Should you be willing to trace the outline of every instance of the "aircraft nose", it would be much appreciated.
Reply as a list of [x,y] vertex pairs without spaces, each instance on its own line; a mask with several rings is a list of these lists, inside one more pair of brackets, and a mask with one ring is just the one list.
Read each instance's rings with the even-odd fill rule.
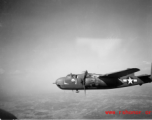
[[56,85],[61,89],[62,89],[63,81],[64,83],[64,78],[60,78],[56,80]]
[[56,85],[63,85],[63,82],[64,78],[63,77],[56,80]]

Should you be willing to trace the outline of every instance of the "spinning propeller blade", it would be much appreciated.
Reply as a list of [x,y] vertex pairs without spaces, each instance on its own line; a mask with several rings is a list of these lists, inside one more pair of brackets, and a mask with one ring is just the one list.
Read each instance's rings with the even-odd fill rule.
[[86,70],[83,75],[82,82],[82,83],[84,90],[85,96],[86,94],[86,92],[85,81],[88,73],[87,70]]

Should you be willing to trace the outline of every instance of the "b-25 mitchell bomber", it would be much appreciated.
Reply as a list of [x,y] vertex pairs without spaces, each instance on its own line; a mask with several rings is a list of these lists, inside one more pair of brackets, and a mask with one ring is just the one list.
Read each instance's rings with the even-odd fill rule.
[[80,90],[84,90],[86,94],[86,90],[101,89],[108,89],[119,88],[132,86],[136,85],[140,85],[141,86],[143,84],[152,82],[152,65],[151,67],[151,75],[146,75],[148,74],[136,76],[133,74],[138,71],[140,71],[140,69],[136,68],[129,68],[125,70],[120,71],[106,74],[101,74],[89,73],[86,71],[81,74],[72,74],[72,73],[67,75],[66,77],[62,77],[56,80],[55,84],[61,89],[66,90],[76,90],[77,94],[79,91]]

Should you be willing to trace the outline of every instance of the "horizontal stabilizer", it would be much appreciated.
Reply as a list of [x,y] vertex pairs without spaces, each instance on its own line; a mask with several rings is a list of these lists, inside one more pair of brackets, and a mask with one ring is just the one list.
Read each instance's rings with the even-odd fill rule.
[[151,82],[150,75],[141,75],[136,77],[140,78],[144,83],[148,83]]

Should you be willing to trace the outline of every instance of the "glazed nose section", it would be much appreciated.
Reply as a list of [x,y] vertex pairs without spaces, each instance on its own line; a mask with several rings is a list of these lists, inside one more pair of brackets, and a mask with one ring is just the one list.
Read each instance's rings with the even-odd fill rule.
[[60,78],[56,80],[56,85],[62,85],[64,79],[62,78]]
[[63,77],[56,80],[56,84],[61,90],[62,88],[63,83],[64,85],[64,79],[66,78]]

